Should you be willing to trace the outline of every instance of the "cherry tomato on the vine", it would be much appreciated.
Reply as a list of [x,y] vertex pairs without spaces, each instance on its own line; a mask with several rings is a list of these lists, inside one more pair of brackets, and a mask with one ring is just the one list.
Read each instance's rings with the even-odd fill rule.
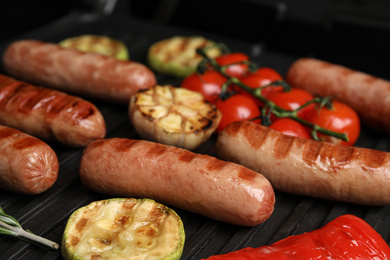
[[[348,134],[349,142],[341,141],[342,144],[350,145],[354,145],[359,136],[360,132],[360,120],[356,112],[352,108],[345,104],[338,101],[333,101],[333,109],[329,109],[325,106],[318,110],[312,110],[308,116],[308,121],[316,124],[321,127],[335,132]],[[319,134],[319,137],[325,141],[334,142],[334,138],[325,135]]]
[[[249,61],[249,57],[245,54],[236,52],[238,53],[230,53],[219,56],[215,58],[215,60],[220,66],[230,65],[228,66],[226,68],[226,72],[229,76],[234,77],[239,77],[243,75],[248,69],[248,65],[247,64],[239,63],[240,62],[245,62]],[[238,64],[233,64],[236,63]]]
[[[240,78],[241,81],[246,85],[254,89],[260,87],[267,85],[278,80],[283,80],[283,77],[275,70],[271,68],[267,67],[262,67],[255,70],[257,71],[247,73]],[[276,87],[273,86],[265,88],[262,91],[262,96],[267,97],[271,92],[284,90],[283,89],[282,87]]]
[[239,94],[235,94],[230,97],[226,100],[218,99],[216,103],[216,107],[220,110],[222,114],[222,118],[220,123],[217,129],[217,133],[221,131],[229,124],[236,121],[240,121],[251,120],[257,118],[258,119],[252,121],[256,123],[261,123],[259,118],[261,114],[258,106],[254,100],[246,95]]
[[288,135],[304,138],[308,139],[312,139],[310,135],[304,126],[298,122],[292,119],[288,118],[281,118],[275,122],[270,125],[269,128],[276,130],[285,134]]
[[[282,91],[270,93],[270,95],[266,98],[285,110],[291,111],[297,109],[301,106],[305,104],[314,98],[312,94],[302,89],[293,88],[289,91]],[[307,115],[315,108],[315,104],[313,103],[302,109],[297,112],[297,115],[301,118],[305,120],[307,119]]]
[[214,103],[218,97],[221,92],[221,86],[225,83],[227,79],[223,75],[216,71],[207,70],[202,74],[196,73],[192,74],[182,80],[180,87],[195,91],[202,93],[202,94],[207,101]]
[[[243,76],[239,78],[242,83],[250,88],[255,89],[268,85],[273,82],[283,79],[281,75],[275,70],[271,68],[266,67],[262,67],[253,72],[247,72]],[[275,92],[283,91],[283,87],[277,86],[273,86],[265,87],[261,92],[262,96],[266,98],[272,93]],[[236,85],[235,90],[248,95],[252,95],[242,89]],[[260,106],[263,106],[263,102],[256,98],[255,98]]]

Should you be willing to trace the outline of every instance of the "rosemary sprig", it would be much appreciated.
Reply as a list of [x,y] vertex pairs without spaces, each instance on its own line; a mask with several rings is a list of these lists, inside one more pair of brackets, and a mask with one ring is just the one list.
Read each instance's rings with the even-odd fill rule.
[[25,231],[17,220],[11,216],[6,214],[0,206],[0,235],[7,235],[11,236],[16,237],[22,240],[36,245],[45,247],[46,248],[58,250],[60,246],[56,243],[42,237],[38,236],[34,234],[29,230]]

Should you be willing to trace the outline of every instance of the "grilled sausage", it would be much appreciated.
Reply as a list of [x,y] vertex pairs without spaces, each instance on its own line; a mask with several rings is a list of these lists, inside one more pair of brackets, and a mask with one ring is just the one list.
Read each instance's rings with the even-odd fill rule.
[[56,44],[49,43],[33,40],[21,40],[10,44],[5,51],[3,58],[3,64],[6,71],[11,75],[34,84],[47,86],[59,89],[59,90],[83,96],[96,98],[106,101],[111,101],[117,103],[128,104],[131,95],[139,90],[153,86],[156,82],[155,76],[151,70],[142,64],[132,61],[125,61],[93,53],[82,52],[74,49],[69,49],[63,48]]
[[193,212],[221,221],[244,226],[252,226],[262,223],[272,214],[275,201],[275,194],[270,184],[263,176],[240,165],[222,161],[210,156],[197,154],[184,149],[143,140],[137,140],[115,138],[97,140],[86,147],[83,153],[80,166],[80,175],[82,183],[88,188],[101,193],[117,196],[150,198],[179,208]]
[[283,192],[331,200],[368,205],[384,205],[390,203],[390,153],[364,148],[332,144],[330,143],[288,136],[263,126],[250,122],[239,122],[230,124],[218,137],[217,144],[217,158],[238,163],[264,175],[271,183],[274,189]]
[[337,99],[353,108],[359,115],[363,123],[383,132],[390,133],[390,82],[349,68],[320,60],[311,58],[301,58],[293,63],[289,69],[286,78],[287,82],[293,87],[302,88],[314,94],[325,96],[336,96]]
[[49,145],[38,139],[13,128],[0,125],[0,188],[23,194],[39,194],[49,189],[54,184],[58,177],[59,165],[57,157],[55,153]]
[[44,140],[56,140],[66,145],[74,147],[83,147],[92,141],[99,138],[104,138],[106,133],[106,128],[104,118],[98,109],[92,104],[78,97],[72,96],[58,91],[31,85],[0,74],[0,124],[15,128]]

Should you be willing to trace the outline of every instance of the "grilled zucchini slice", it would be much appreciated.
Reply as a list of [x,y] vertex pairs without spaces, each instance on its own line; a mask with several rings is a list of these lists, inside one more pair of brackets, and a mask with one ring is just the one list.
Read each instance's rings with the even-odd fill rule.
[[195,149],[201,144],[210,138],[217,127],[221,119],[221,113],[213,104],[206,101],[201,93],[182,88],[175,87],[171,85],[157,85],[149,89],[140,91],[131,96],[129,107],[129,118],[137,133],[143,138],[161,143],[191,150]]
[[106,36],[92,35],[81,35],[79,36],[65,39],[60,42],[59,41],[59,45],[65,48],[75,49],[86,52],[92,52],[124,60],[129,60],[129,55],[128,50],[126,46],[123,42],[117,40]]
[[130,259],[155,260],[159,259],[170,260],[177,260],[181,257],[184,245],[185,237],[183,224],[179,216],[171,209],[150,199],[120,198],[96,201],[75,211],[70,217],[68,221],[63,235],[61,252],[65,260],[119,259]]
[[[197,48],[202,48],[208,46],[213,46],[215,42],[200,36],[176,36],[155,43],[149,48],[147,57],[149,66],[157,72],[176,77],[184,77],[196,72],[197,67],[202,58],[196,51]],[[206,53],[210,58],[214,58],[222,54],[222,50],[217,47],[207,49]]]

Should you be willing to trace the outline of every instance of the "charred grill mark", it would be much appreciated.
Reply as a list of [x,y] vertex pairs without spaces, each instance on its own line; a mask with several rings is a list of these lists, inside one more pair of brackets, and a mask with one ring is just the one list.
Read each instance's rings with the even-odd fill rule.
[[82,101],[77,99],[78,100],[73,100],[71,106],[73,108],[73,112],[72,119],[76,122],[80,120],[84,120],[89,118],[94,115],[95,115],[96,111],[96,110],[92,104],[85,102]]
[[389,166],[385,165],[389,163],[389,155],[386,153],[381,151],[375,150],[365,150],[361,153],[360,162],[360,166],[364,171],[369,172],[373,172],[373,171],[382,167],[387,167]]
[[24,91],[25,85],[20,83],[16,81],[8,81],[9,84],[4,84],[0,89],[0,108],[4,108],[11,102],[16,98],[21,95],[20,93]]
[[237,130],[232,129],[234,133],[235,132],[242,131],[242,135],[247,138],[246,139],[251,147],[255,149],[259,149],[263,144],[267,138],[269,134],[270,130],[254,123],[253,123],[245,121],[244,122],[238,123],[236,124],[238,125],[233,127],[236,128],[237,126]]
[[126,213],[130,213],[134,210],[133,209],[137,203],[137,201],[135,200],[128,200],[124,201],[121,205],[121,211],[125,212]]
[[19,90],[19,95],[15,95],[13,99],[16,103],[17,101],[18,111],[20,112],[28,114],[29,113],[37,107],[41,105],[40,103],[44,102],[51,94],[52,91],[47,89],[35,87],[32,86],[27,84],[22,83],[20,84],[24,87],[20,92]]
[[92,143],[88,145],[86,149],[85,149],[83,153],[85,154],[89,149],[94,149],[102,146],[108,141],[104,139],[99,139],[92,142]]
[[19,134],[21,133],[17,130],[13,128],[5,127],[4,128],[0,128],[0,139],[5,138],[7,138],[13,135]]
[[318,166],[325,171],[332,173],[338,173],[341,169],[350,164],[354,155],[354,148],[346,146],[339,146],[331,145],[324,143],[321,147],[317,161]]
[[[50,117],[51,117],[55,116],[59,114],[71,104],[74,102],[74,97],[54,91],[50,94],[54,95],[49,100],[44,106],[45,116]],[[42,102],[46,102],[43,99]]]
[[150,157],[156,157],[162,154],[167,150],[167,146],[159,144],[160,143],[155,143],[150,146],[150,148],[147,152],[145,157],[149,158]]
[[26,149],[26,148],[35,146],[39,144],[41,144],[41,142],[39,139],[31,137],[27,137],[20,139],[16,141],[12,144],[12,148],[13,148],[16,150],[21,150]]
[[[77,101],[75,101],[75,97],[61,93],[61,92],[48,89],[41,87],[36,87],[21,81],[11,80],[6,80],[2,83],[9,83],[7,84],[3,84],[0,89],[0,107],[4,107],[11,103],[14,104],[18,112],[27,114],[36,109],[42,109],[45,117],[53,117],[57,115],[70,104],[77,105]],[[83,119],[95,113],[93,112],[90,105],[86,110],[78,111],[77,117]]]
[[222,169],[229,164],[228,162],[216,159],[216,158],[211,157],[208,162],[206,166],[206,169],[210,171],[218,171]]
[[307,165],[310,167],[311,167],[316,164],[316,159],[318,158],[321,148],[323,144],[322,142],[307,142],[307,143],[304,147],[302,154],[302,159],[305,163]]
[[118,139],[118,142],[116,146],[115,147],[117,151],[122,152],[130,150],[132,146],[139,142],[140,141],[129,139]]
[[180,46],[179,44],[177,51],[178,50],[179,53],[182,52],[187,49],[189,44],[190,40],[189,38],[182,38],[184,39],[180,42]]
[[115,219],[115,224],[122,227],[125,227],[128,222],[129,222],[130,218],[130,216],[120,216],[119,218]]
[[185,150],[184,150],[180,152],[178,158],[180,161],[189,162],[193,160],[196,156],[196,154]]
[[249,180],[247,181],[254,179],[258,174],[255,172],[244,167],[241,167],[238,174],[239,178],[246,180]]
[[281,134],[280,133],[279,138],[276,139],[273,152],[274,156],[278,159],[282,159],[288,156],[289,153],[294,142],[294,137],[289,136],[287,135]]

